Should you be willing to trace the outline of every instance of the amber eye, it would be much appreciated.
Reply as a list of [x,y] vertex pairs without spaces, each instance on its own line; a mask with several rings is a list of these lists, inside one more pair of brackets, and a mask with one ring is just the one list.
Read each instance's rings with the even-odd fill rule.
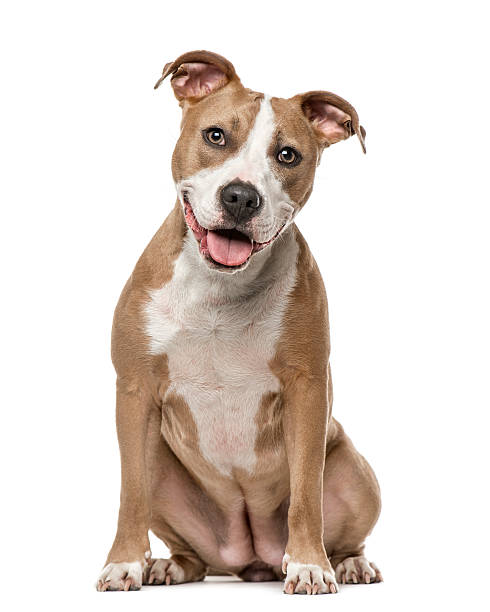
[[284,147],[278,152],[277,158],[280,163],[289,165],[293,164],[298,163],[300,159],[300,155],[291,147]]
[[204,138],[207,142],[213,145],[222,146],[226,144],[225,136],[223,131],[221,128],[213,127],[203,131]]

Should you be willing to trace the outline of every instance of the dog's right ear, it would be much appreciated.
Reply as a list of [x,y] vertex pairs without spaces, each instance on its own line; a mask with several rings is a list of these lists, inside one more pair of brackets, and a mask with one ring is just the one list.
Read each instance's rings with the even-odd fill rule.
[[208,51],[194,51],[183,54],[176,60],[165,65],[161,76],[154,86],[155,90],[167,76],[171,74],[171,84],[175,95],[179,102],[186,101],[197,101],[225,86],[232,81],[240,82],[232,64],[222,56]]

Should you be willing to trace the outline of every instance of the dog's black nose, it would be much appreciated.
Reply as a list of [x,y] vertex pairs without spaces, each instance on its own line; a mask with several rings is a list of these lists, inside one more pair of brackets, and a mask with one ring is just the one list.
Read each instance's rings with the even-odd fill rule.
[[226,210],[231,214],[236,222],[246,221],[253,216],[258,213],[262,203],[262,199],[259,193],[251,184],[240,181],[235,181],[225,186],[221,192],[221,201]]

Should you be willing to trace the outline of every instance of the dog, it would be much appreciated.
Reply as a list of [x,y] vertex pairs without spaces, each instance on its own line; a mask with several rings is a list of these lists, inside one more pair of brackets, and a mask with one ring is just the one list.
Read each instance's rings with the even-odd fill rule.
[[[144,584],[175,584],[202,580],[208,574],[233,574],[246,581],[284,580],[284,593],[337,594],[339,583],[374,583],[383,580],[377,566],[364,557],[364,543],[380,514],[380,490],[373,471],[332,416],[332,386],[327,298],[319,270],[294,220],[312,192],[315,171],[325,148],[356,134],[365,153],[365,132],[352,105],[340,97],[327,91],[312,91],[286,99],[270,97],[244,87],[229,60],[208,51],[188,52],[166,65],[155,89],[168,77],[183,112],[180,135],[171,160],[177,203],[140,258],[120,297],[115,313],[112,337],[112,358],[117,374],[116,421],[122,468],[118,531],[97,584],[98,591],[138,590]],[[172,551],[169,559],[151,559],[149,529]]]

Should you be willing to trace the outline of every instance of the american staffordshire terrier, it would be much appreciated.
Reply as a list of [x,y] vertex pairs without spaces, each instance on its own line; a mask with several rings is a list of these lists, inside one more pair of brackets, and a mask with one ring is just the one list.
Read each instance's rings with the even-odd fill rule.
[[[364,133],[354,108],[342,98],[327,91],[312,91],[286,99],[271,97],[243,87],[230,61],[209,51],[190,52],[167,64],[155,88],[168,76],[183,113],[180,135],[171,162],[177,193],[176,205],[143,253],[121,295],[113,322],[112,356],[117,375],[117,428],[122,468],[121,497],[117,534],[96,588],[101,591],[138,589],[144,584],[174,584],[202,580],[208,573],[234,574],[247,581],[284,580],[285,593],[337,593],[339,583],[369,583],[383,580],[377,566],[364,557],[364,543],[380,513],[380,491],[373,471],[332,416],[332,385],[327,300],[319,269],[293,220],[311,195],[316,168],[324,148],[356,134],[365,152]],[[150,528],[171,550],[170,559],[152,559],[148,535]]]

